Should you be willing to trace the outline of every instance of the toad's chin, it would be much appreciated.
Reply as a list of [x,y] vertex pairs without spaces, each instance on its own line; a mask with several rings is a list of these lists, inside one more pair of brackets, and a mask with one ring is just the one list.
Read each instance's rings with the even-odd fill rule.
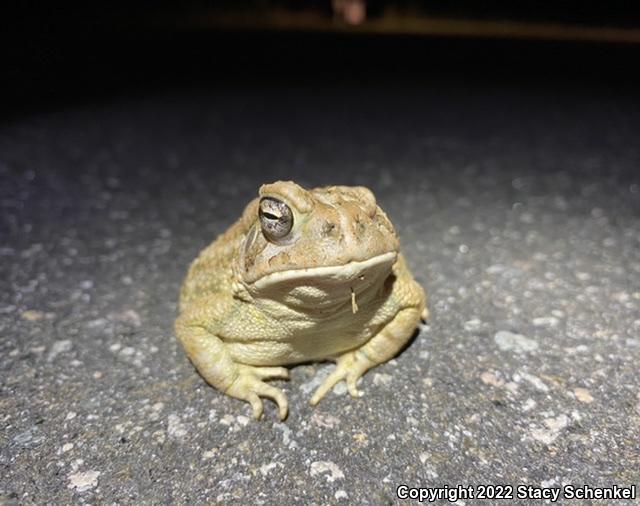
[[344,300],[350,300],[352,294],[358,295],[375,285],[384,281],[391,271],[393,265],[397,259],[397,252],[389,252],[361,261],[354,261],[338,266],[327,266],[289,270],[271,273],[260,278],[251,284],[249,288],[253,293],[271,296],[276,294],[293,305],[315,305],[320,308],[333,305]]

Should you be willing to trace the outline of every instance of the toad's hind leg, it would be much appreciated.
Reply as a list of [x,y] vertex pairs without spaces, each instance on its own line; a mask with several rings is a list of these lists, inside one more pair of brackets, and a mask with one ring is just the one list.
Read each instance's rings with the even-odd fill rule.
[[195,367],[205,380],[214,387],[233,397],[243,400],[251,404],[254,418],[259,419],[264,411],[261,397],[269,397],[278,404],[280,419],[285,419],[288,412],[288,401],[282,391],[264,382],[267,379],[288,379],[288,369],[281,367],[256,367],[238,363],[233,360],[224,343],[216,333],[216,323],[230,308],[233,302],[229,296],[213,295],[193,303],[176,320],[175,329],[178,337]]
[[337,366],[316,391],[310,401],[311,405],[316,405],[338,382],[345,380],[350,394],[354,397],[362,395],[356,388],[356,382],[367,370],[392,358],[402,349],[412,336],[420,320],[424,306],[406,308],[398,312],[394,319],[384,326],[381,331],[361,347],[343,354],[336,359]]

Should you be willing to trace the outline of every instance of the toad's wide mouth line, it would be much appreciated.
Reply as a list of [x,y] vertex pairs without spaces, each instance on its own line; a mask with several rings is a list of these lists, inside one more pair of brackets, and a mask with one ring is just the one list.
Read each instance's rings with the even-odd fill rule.
[[383,264],[392,264],[396,261],[398,253],[394,251],[378,255],[366,260],[360,261],[352,261],[344,265],[326,266],[280,271],[268,274],[248,284],[255,289],[260,289],[270,285],[312,277],[313,278],[321,278],[329,282],[343,282],[356,279],[365,271]]

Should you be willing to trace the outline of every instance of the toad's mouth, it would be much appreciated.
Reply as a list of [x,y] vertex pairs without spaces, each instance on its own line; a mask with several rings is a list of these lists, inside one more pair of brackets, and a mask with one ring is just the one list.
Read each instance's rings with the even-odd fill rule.
[[357,292],[369,286],[374,279],[380,277],[376,275],[388,271],[397,259],[397,252],[387,252],[362,261],[352,261],[343,265],[335,266],[326,266],[287,270],[270,273],[258,279],[251,284],[252,289],[259,291],[274,286],[286,286],[290,287],[301,286],[310,286],[331,288],[339,286],[346,287],[351,291]]

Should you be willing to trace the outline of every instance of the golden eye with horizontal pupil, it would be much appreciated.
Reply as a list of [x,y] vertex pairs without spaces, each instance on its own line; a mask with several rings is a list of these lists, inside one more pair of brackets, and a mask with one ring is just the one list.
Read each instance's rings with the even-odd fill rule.
[[277,241],[287,236],[291,230],[293,225],[293,215],[291,209],[283,202],[277,199],[270,197],[265,197],[261,199],[259,207],[259,217],[262,230],[268,241]]

